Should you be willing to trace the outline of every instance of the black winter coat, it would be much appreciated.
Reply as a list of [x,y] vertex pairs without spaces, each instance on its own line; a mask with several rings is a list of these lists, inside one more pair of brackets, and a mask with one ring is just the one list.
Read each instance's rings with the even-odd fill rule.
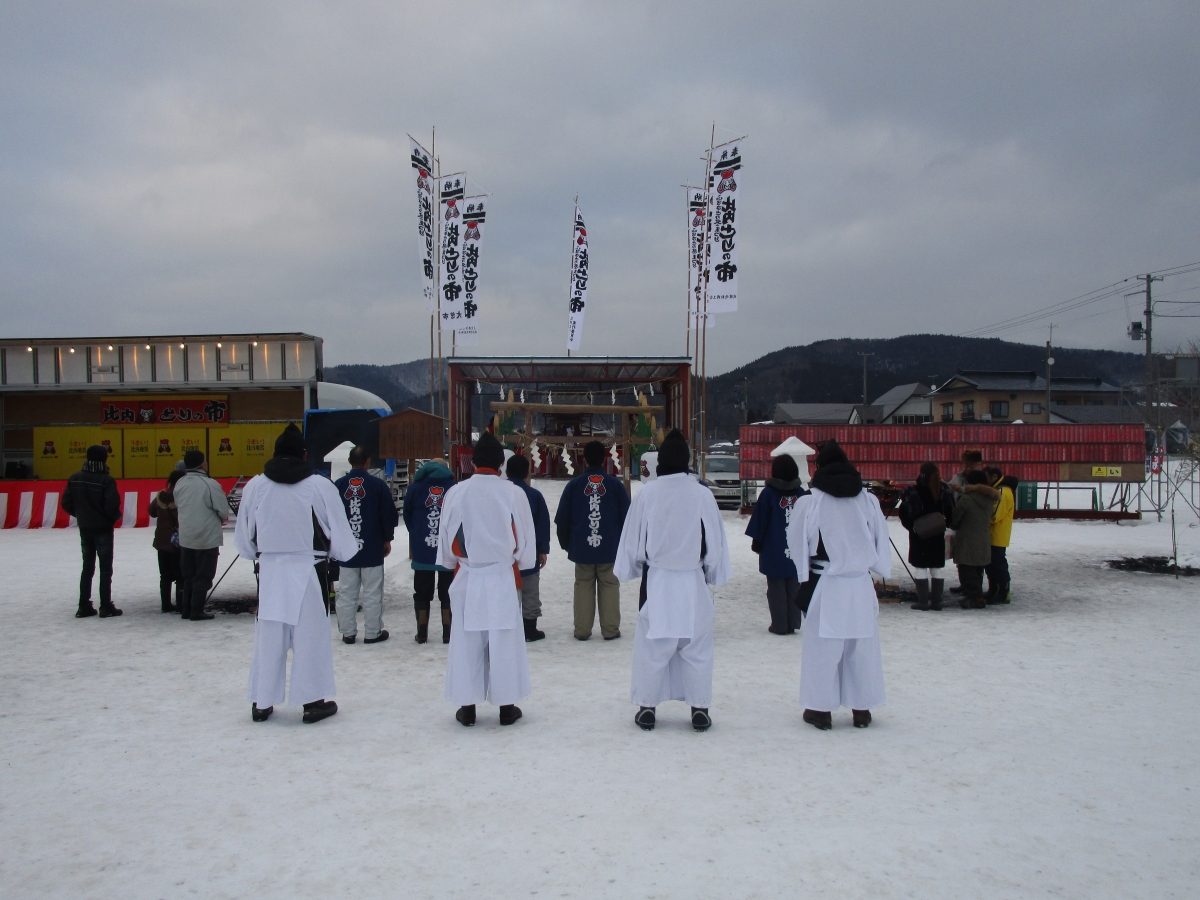
[[919,538],[912,530],[914,520],[927,513],[935,511],[941,512],[949,525],[955,502],[950,488],[943,481],[940,492],[940,503],[934,502],[926,476],[920,475],[914,487],[904,491],[904,501],[898,510],[901,523],[909,533],[908,563],[920,568],[941,568],[945,566],[945,535],[941,534],[925,539]]
[[112,529],[122,517],[121,504],[116,482],[106,471],[99,472],[84,470],[70,475],[60,504],[66,512],[76,518],[78,527],[82,529]]

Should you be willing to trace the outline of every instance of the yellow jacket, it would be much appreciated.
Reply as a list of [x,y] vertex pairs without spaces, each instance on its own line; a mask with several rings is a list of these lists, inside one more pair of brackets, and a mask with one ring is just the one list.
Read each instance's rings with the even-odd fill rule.
[[1009,547],[1015,508],[1015,498],[1011,488],[1004,486],[996,486],[1000,493],[1000,497],[992,513],[990,534],[992,546]]

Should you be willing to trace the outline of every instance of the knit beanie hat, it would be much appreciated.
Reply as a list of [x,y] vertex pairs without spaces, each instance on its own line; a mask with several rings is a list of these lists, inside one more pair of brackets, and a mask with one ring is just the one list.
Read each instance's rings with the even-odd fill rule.
[[690,451],[686,440],[678,429],[673,429],[666,437],[658,451],[658,460],[657,473],[659,477],[666,475],[687,472],[690,459]]
[[845,452],[835,440],[831,439],[820,445],[815,460],[817,468],[836,462],[847,462],[848,458]]
[[205,461],[205,455],[202,451],[196,450],[189,450],[185,452],[183,461],[186,469],[191,470],[199,469]]
[[95,462],[106,463],[108,452],[107,448],[101,445],[92,445],[87,448],[86,455],[86,460],[90,462]]
[[506,462],[502,445],[490,432],[483,431],[477,441],[473,451],[473,461],[476,468],[487,468],[500,471]]
[[290,423],[277,439],[274,446],[274,457],[289,457],[302,458],[308,450],[302,433],[294,423]]

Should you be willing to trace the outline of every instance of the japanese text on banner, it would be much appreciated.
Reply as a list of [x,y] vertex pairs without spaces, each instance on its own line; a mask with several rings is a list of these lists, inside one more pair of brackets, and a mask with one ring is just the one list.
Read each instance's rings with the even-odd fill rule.
[[478,317],[479,305],[478,290],[480,245],[486,219],[486,195],[465,198],[466,207],[463,213],[463,224],[461,270],[463,288],[462,319],[453,323],[456,343],[460,346],[476,346],[478,342]]
[[455,325],[463,320],[462,242],[464,229],[464,221],[462,215],[466,173],[457,173],[440,179],[440,209],[439,226],[441,230],[440,255],[440,299],[441,331],[455,331]]
[[589,263],[587,233],[580,209],[576,204],[573,234],[569,308],[569,326],[567,344],[568,350],[580,350],[587,295]]
[[434,259],[435,228],[433,202],[433,179],[431,173],[430,154],[415,141],[410,138],[411,160],[417,194],[417,215],[418,233],[422,263],[422,293],[428,311],[432,313],[436,310]]
[[705,194],[702,189],[690,188],[689,193],[688,208],[689,264],[689,328],[697,327],[698,317],[702,315],[704,258],[705,250],[705,230],[706,207]]
[[737,217],[743,177],[739,141],[713,148],[708,191],[709,238],[708,254],[707,311],[711,313],[737,312],[738,299],[737,276]]

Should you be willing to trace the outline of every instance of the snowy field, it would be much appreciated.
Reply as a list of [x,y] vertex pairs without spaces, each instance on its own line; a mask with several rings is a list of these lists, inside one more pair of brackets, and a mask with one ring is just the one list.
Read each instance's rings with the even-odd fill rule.
[[[880,615],[889,700],[866,731],[852,728],[845,710],[826,734],[802,724],[797,700],[801,639],[769,635],[764,586],[737,513],[725,513],[736,577],[717,592],[714,729],[693,734],[683,704],[665,704],[653,734],[635,728],[628,696],[636,590],[624,591],[622,640],[571,639],[571,566],[556,546],[542,580],[546,640],[529,646],[534,691],[517,726],[500,729],[494,708],[480,707],[481,725],[464,730],[442,697],[445,647],[414,644],[410,570],[400,551],[388,562],[386,622],[393,639],[375,646],[334,644],[340,713],[314,726],[301,725],[299,709],[279,709],[267,724],[252,724],[244,694],[254,623],[248,614],[195,624],[158,612],[156,563],[149,529],[117,531],[115,593],[123,618],[74,620],[79,542],[75,531],[4,531],[0,536],[7,627],[0,636],[0,673],[7,688],[0,723],[0,895],[13,898],[756,897],[1072,898],[1195,897],[1200,870],[1200,580],[1108,571],[1101,562],[1114,555],[1170,554],[1169,524],[1016,523],[1012,551],[1014,604],[982,611],[925,613],[885,604]],[[251,567],[239,561],[215,598],[252,593]],[[1200,557],[1200,528],[1180,524],[1181,562]],[[553,510],[561,486],[541,483]]]

